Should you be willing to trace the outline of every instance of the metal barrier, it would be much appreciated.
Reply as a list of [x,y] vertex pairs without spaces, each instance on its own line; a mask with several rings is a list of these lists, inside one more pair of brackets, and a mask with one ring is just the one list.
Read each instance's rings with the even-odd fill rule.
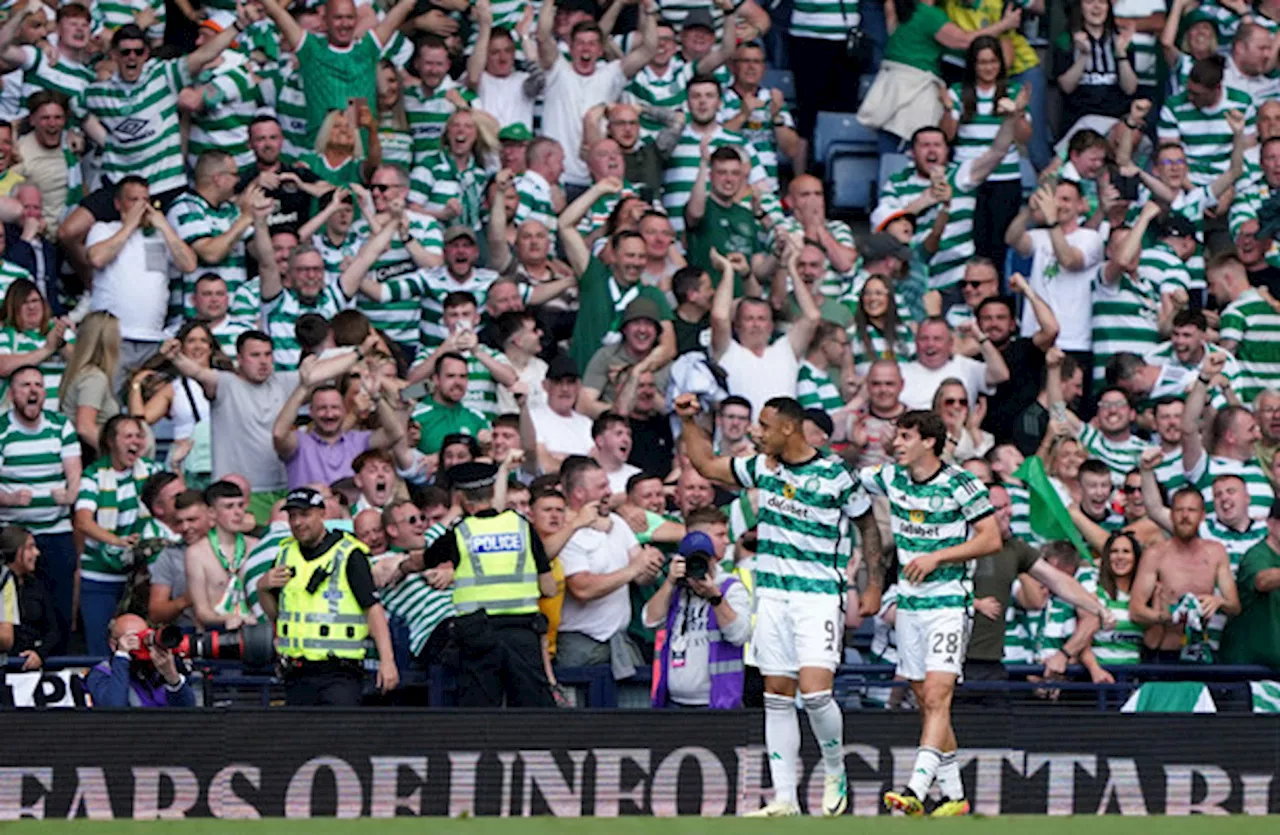
[[[1066,680],[1048,682],[1027,680],[1045,674],[1042,665],[1006,665],[1009,681],[975,681],[962,683],[957,690],[962,694],[1003,693],[1027,693],[1039,690],[1053,690],[1068,694],[1094,694],[1097,710],[1114,710],[1140,683],[1156,680],[1192,680],[1214,685],[1228,685],[1280,677],[1280,672],[1262,666],[1137,664],[1105,667],[1115,679],[1115,684],[1095,684],[1089,681],[1084,667],[1068,667]],[[560,683],[577,689],[583,707],[606,708],[618,707],[620,690],[634,694],[647,690],[651,680],[651,668],[640,667],[633,678],[616,682],[608,665],[557,670]],[[196,664],[204,686],[207,703],[217,703],[234,689],[257,691],[257,702],[266,708],[272,702],[272,690],[281,684],[273,674],[244,670],[237,661],[215,661]],[[840,666],[835,678],[835,696],[848,709],[858,709],[868,688],[900,688],[909,683],[893,679],[893,666],[861,664]],[[414,667],[402,671],[402,689],[425,689],[425,702],[433,707],[453,707],[456,684],[450,671],[437,665],[425,670]],[[63,669],[91,668],[102,659],[82,655],[48,658],[43,671],[50,672]],[[21,670],[21,659],[9,658],[5,671],[14,674]],[[625,700],[632,705],[638,700],[633,698]]]

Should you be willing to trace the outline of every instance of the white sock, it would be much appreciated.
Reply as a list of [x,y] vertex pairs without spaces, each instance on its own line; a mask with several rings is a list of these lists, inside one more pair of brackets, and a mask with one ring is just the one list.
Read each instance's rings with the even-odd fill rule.
[[940,763],[941,753],[936,748],[921,746],[918,750],[912,773],[907,786],[922,801],[926,796],[934,781]]
[[826,775],[839,775],[845,772],[843,749],[843,719],[841,710],[834,701],[831,689],[803,695],[802,698],[810,725],[817,740],[822,754]]
[[951,800],[959,800],[964,798],[964,787],[955,751],[941,753],[940,760],[936,774],[939,787],[944,797]]
[[777,694],[766,693],[764,697],[765,717],[765,739],[771,777],[775,791],[775,801],[797,805],[797,768],[799,759],[800,741],[799,723],[793,698]]

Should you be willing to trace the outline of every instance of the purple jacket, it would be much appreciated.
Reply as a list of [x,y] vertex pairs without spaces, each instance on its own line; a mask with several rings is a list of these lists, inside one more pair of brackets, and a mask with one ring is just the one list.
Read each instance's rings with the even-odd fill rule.
[[[722,640],[714,609],[708,612],[707,628],[709,635],[709,658],[711,688],[708,706],[712,709],[731,709],[741,707],[744,683],[743,648]],[[654,663],[656,673],[653,680],[652,707],[666,707],[669,703],[667,682],[670,662],[670,640],[683,588],[676,586],[669,606],[665,627]],[[722,597],[731,584],[738,581],[736,577],[729,576],[721,584],[719,590]]]
[[157,684],[138,678],[132,674],[129,659],[114,654],[111,659],[99,663],[89,672],[86,683],[95,708],[141,707],[145,708],[168,707],[196,707],[196,700],[194,692],[184,677],[182,687],[172,692],[161,682]]

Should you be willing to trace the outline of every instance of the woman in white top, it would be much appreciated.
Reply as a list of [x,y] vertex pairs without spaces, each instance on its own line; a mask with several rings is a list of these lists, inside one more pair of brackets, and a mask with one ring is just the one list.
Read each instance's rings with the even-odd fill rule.
[[970,410],[967,390],[963,382],[956,378],[948,378],[942,382],[935,394],[933,402],[933,410],[942,420],[947,429],[947,439],[945,456],[958,465],[971,458],[981,457],[994,446],[994,437],[988,432],[981,430],[980,425],[986,410],[986,399],[980,396],[977,407]]
[[[129,413],[141,418],[150,426],[167,417],[173,421],[173,446],[170,453],[170,467],[185,473],[189,486],[198,487],[211,471],[208,426],[211,405],[201,386],[179,374],[169,361],[158,353],[143,364],[131,379],[128,392]],[[222,351],[207,324],[200,320],[185,323],[177,335],[181,353],[204,367],[231,371],[233,363]]]

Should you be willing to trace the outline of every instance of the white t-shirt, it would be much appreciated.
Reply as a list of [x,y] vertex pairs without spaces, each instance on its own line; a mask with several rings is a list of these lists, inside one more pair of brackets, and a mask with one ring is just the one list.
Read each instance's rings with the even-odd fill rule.
[[[122,339],[162,342],[165,338],[164,327],[168,308],[170,256],[163,236],[157,231],[148,235],[139,230],[130,236],[116,258],[103,269],[94,271],[90,307],[94,311],[109,311],[118,318]],[[122,221],[96,222],[90,229],[86,238],[86,249],[111,237],[122,227]]]
[[635,474],[640,472],[639,468],[626,462],[617,470],[612,472],[606,471],[612,495],[618,495],[625,494],[628,480]]
[[[620,516],[614,514],[609,517],[612,526],[607,533],[588,528],[579,529],[562,549],[560,556],[566,579],[578,573],[608,574],[623,568],[629,563],[629,549],[639,544],[635,534]],[[631,618],[631,604],[628,584],[624,584],[603,597],[584,603],[566,592],[559,627],[560,632],[580,632],[601,643],[627,627]]]
[[575,410],[569,417],[563,417],[545,406],[530,411],[530,416],[533,421],[537,441],[545,446],[548,452],[558,456],[577,455],[589,455],[593,446],[591,431],[592,420]]
[[[527,397],[530,411],[545,407],[547,399],[543,383],[549,365],[539,357],[531,357],[525,368],[519,372],[519,379],[526,383],[528,392]],[[497,390],[498,414],[518,413],[520,409],[514,396],[506,386],[498,385]]]
[[964,383],[971,409],[979,394],[992,394],[994,389],[986,383],[986,367],[985,363],[958,354],[937,370],[928,369],[917,361],[906,363],[900,367],[905,384],[899,401],[909,409],[932,409],[934,395],[941,383],[949,378],[955,378]]
[[542,125],[543,134],[560,142],[564,152],[564,184],[589,185],[592,179],[585,163],[580,156],[584,115],[595,104],[616,102],[627,82],[619,61],[600,62],[590,76],[582,76],[575,71],[571,63],[561,55],[547,74]]
[[769,399],[780,396],[795,397],[800,364],[789,339],[784,336],[775,340],[765,351],[763,356],[758,356],[742,346],[738,341],[733,340],[718,361],[728,377],[728,389],[731,394],[744,397],[752,403],[752,418],[757,418],[764,405]]
[[522,71],[514,71],[507,77],[497,77],[486,72],[482,73],[477,90],[479,99],[475,106],[494,117],[502,128],[518,122],[532,129],[534,110],[534,100],[525,96],[523,88],[530,74]]
[[[1034,246],[1030,285],[1051,308],[1061,328],[1055,345],[1065,351],[1090,351],[1092,344],[1092,279],[1104,256],[1105,240],[1096,230],[1079,228],[1066,235],[1067,242],[1082,253],[1084,260],[1083,269],[1077,272],[1069,272],[1060,266],[1054,253],[1049,229],[1038,229],[1028,232]],[[1029,339],[1040,330],[1031,305],[1025,305],[1021,323],[1021,335]]]

